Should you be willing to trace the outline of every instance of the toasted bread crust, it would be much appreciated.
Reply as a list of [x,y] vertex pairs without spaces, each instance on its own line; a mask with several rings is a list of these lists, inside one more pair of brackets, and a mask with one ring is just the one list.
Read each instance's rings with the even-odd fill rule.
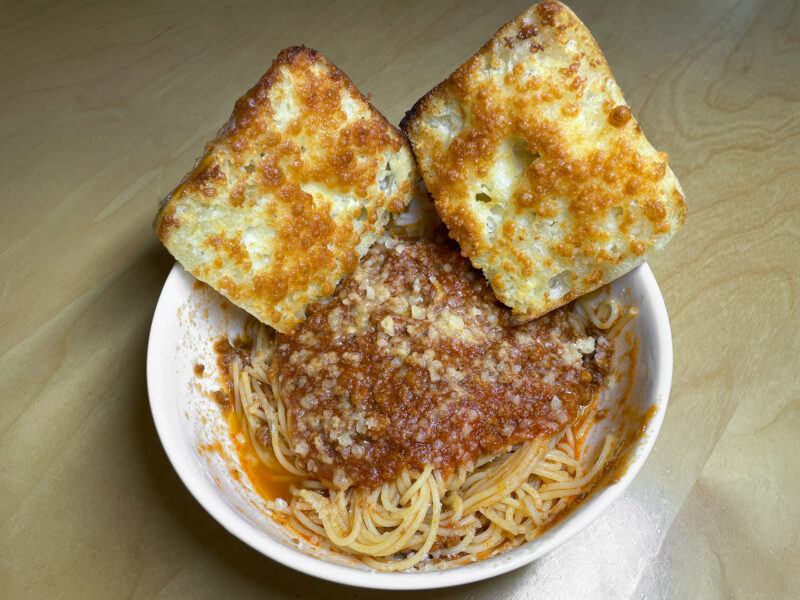
[[302,46],[284,49],[256,85],[237,101],[232,114],[193,169],[161,203],[153,227],[162,242],[188,270],[264,322],[283,332],[289,331],[304,318],[305,307],[314,300],[331,294],[341,278],[354,270],[358,262],[383,229],[391,213],[401,212],[412,195],[415,175],[414,162],[405,136],[384,118],[357,89],[350,79],[320,53]]
[[652,249],[663,247],[685,220],[686,206],[680,186],[667,164],[667,156],[651,147],[628,108],[603,55],[587,28],[565,5],[550,0],[532,7],[501,28],[494,37],[450,76],[420,99],[401,121],[401,128],[408,134],[426,184],[447,227],[476,267],[483,269],[498,298],[513,309],[521,321],[533,318],[617,278],[645,260]]

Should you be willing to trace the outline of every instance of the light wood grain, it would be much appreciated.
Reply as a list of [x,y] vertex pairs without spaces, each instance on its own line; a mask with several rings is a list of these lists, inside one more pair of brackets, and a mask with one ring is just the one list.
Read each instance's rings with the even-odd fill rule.
[[[149,229],[156,202],[177,182],[230,111],[233,101],[258,78],[281,47],[301,42],[325,52],[396,123],[415,100],[482,44],[500,25],[526,7],[526,2],[155,2],[53,2],[8,3],[0,13],[0,179],[3,185],[0,241],[0,595],[13,598],[86,597],[197,598],[394,597],[325,583],[293,572],[254,552],[224,531],[188,494],[166,460],[149,415],[144,368],[148,327],[158,294],[172,262]],[[619,597],[791,597],[800,591],[800,482],[800,305],[800,4],[789,0],[738,2],[731,0],[641,2],[580,0],[570,4],[594,33],[645,132],[658,148],[666,150],[687,194],[690,218],[671,245],[651,263],[671,315],[676,361],[670,408],[654,452],[630,491],[587,531],[536,564],[491,581],[426,595],[439,598]]]

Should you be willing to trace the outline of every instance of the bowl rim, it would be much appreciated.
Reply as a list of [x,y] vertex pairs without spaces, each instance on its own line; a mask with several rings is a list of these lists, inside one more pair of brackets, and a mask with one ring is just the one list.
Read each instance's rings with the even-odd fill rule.
[[646,435],[641,436],[634,447],[636,451],[624,472],[615,482],[598,491],[585,503],[556,526],[538,538],[540,542],[532,551],[524,552],[525,545],[478,562],[448,569],[413,572],[381,572],[332,563],[290,547],[256,528],[224,501],[218,489],[194,467],[195,463],[185,460],[181,446],[182,438],[171,434],[167,416],[168,401],[156,384],[163,362],[161,358],[167,350],[160,339],[168,329],[163,325],[175,319],[177,303],[173,290],[179,279],[188,275],[177,261],[167,277],[155,309],[149,333],[146,362],[147,387],[151,412],[158,436],[172,466],[185,486],[201,506],[230,533],[260,553],[285,566],[315,577],[341,584],[366,588],[392,590],[413,590],[441,588],[470,583],[503,574],[528,564],[566,542],[600,516],[627,488],[641,469],[654,444],[663,421],[668,402],[673,366],[673,352],[670,324],[662,295],[650,267],[645,262],[626,274],[637,279],[637,295],[641,294],[642,303],[649,303],[652,316],[652,330],[655,346],[649,378],[653,380],[650,404],[657,407],[648,422]]

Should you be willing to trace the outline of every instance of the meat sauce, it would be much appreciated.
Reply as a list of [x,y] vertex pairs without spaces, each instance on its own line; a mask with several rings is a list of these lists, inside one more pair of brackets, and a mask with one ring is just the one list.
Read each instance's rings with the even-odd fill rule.
[[417,473],[430,464],[446,474],[541,434],[554,434],[576,418],[582,406],[587,405],[606,374],[613,345],[585,327],[566,306],[524,325],[514,325],[511,310],[498,303],[487,283],[454,246],[425,241],[393,241],[374,245],[353,274],[342,282],[333,297],[311,307],[308,318],[290,335],[279,334],[271,378],[286,408],[290,440],[308,472],[334,487],[356,486],[372,489],[399,476],[404,469]]

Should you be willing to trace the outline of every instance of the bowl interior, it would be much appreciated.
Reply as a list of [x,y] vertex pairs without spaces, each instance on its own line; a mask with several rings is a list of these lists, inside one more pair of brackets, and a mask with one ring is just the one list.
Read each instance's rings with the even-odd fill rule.
[[[264,501],[237,467],[239,460],[220,410],[210,392],[221,387],[212,343],[222,335],[234,336],[241,331],[247,315],[206,286],[200,285],[176,263],[164,286],[151,326],[147,362],[147,375],[151,409],[158,433],[169,459],[186,486],[206,510],[230,532],[270,558],[311,575],[346,584],[385,589],[423,589],[462,584],[498,575],[523,565],[557,547],[591,522],[625,489],[641,467],[654,442],[666,408],[672,369],[672,346],[667,315],[659,289],[648,266],[643,265],[613,283],[606,292],[639,309],[639,317],[630,322],[618,341],[614,359],[616,380],[600,403],[608,409],[606,417],[595,426],[587,442],[596,452],[606,433],[613,433],[623,442],[616,445],[617,465],[598,488],[574,510],[538,538],[501,555],[468,565],[449,569],[402,573],[382,573],[367,568],[354,559],[314,547],[274,522]],[[647,428],[643,436],[635,433],[647,414]],[[196,364],[204,365],[202,378],[193,372]]]

